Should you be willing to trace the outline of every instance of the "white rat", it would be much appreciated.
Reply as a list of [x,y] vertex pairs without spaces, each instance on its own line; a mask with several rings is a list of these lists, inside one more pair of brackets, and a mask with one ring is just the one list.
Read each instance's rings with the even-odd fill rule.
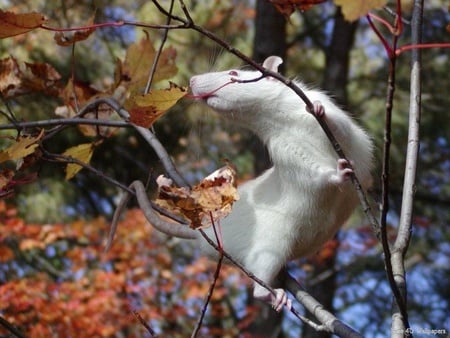
[[[289,260],[312,254],[318,250],[322,244],[334,236],[353,211],[358,201],[357,193],[348,178],[352,173],[345,160],[340,160],[327,137],[314,116],[307,112],[304,102],[290,89],[274,78],[266,77],[254,82],[242,83],[238,81],[258,79],[262,74],[257,71],[231,70],[193,76],[189,82],[193,96],[202,100],[222,116],[253,131],[266,144],[274,167],[239,187],[240,199],[235,203],[231,214],[220,222],[224,249],[260,279],[270,284]],[[371,183],[372,153],[372,143],[370,137],[342,110],[324,92],[308,89],[303,83],[295,81],[310,100],[320,102],[325,110],[320,112],[355,169],[355,173],[364,189],[368,189]],[[271,302],[273,307],[279,312],[285,304],[290,308],[291,304],[283,289],[276,289],[276,297],[257,283],[253,292],[256,298]],[[282,59],[271,56],[264,62],[263,67],[276,71]],[[211,247],[199,236],[203,250],[211,254]]]
[[[226,118],[251,130],[258,135],[267,147],[273,163],[273,167],[254,179],[247,182],[238,188],[240,199],[234,203],[232,213],[220,221],[223,249],[256,276],[270,286],[279,272],[289,260],[312,254],[318,250],[322,244],[334,236],[353,211],[358,201],[357,193],[348,178],[353,172],[345,160],[339,159],[330,142],[314,116],[306,111],[305,104],[296,93],[278,80],[268,77],[261,78],[261,73],[257,71],[231,70],[194,76],[190,81],[192,96],[202,100]],[[324,109],[316,109],[315,113],[324,119],[355,169],[355,173],[364,189],[368,189],[371,183],[372,153],[372,142],[368,135],[324,93],[306,88],[301,82],[296,82],[310,100],[321,103]],[[197,231],[181,225],[167,223],[156,216],[146,196],[145,187],[137,180],[130,187],[135,189],[138,200],[148,219],[160,231],[173,236],[197,240],[203,251],[210,256],[215,256],[216,252]],[[267,301],[279,312],[285,304],[290,309],[291,303],[283,289],[275,289],[275,295],[255,282],[254,293],[255,298]],[[272,56],[263,63],[265,68],[276,72],[282,58]],[[127,197],[116,210],[107,247],[111,244],[120,211],[126,203]],[[210,238],[215,239],[212,228],[205,229]],[[239,81],[259,79],[253,82],[240,83]]]

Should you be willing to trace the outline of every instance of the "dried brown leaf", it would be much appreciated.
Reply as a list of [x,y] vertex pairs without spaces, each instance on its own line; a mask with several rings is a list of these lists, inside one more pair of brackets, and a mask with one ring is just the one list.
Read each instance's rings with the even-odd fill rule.
[[30,13],[18,14],[1,10],[0,11],[0,39],[10,37],[21,34],[26,33],[39,27],[47,20],[42,14],[34,12]]
[[[85,28],[87,29],[83,29],[71,32],[56,32],[54,36],[54,39],[58,45],[65,46],[70,46],[77,42],[85,40],[95,31],[95,28]],[[86,24],[87,27],[94,24],[94,22],[95,14],[91,16],[91,17]]]
[[239,198],[236,186],[236,173],[233,167],[229,163],[227,165],[217,170],[191,189],[174,187],[168,183],[163,181],[161,177],[158,179],[159,189],[159,196],[156,202],[163,207],[176,214],[181,214],[185,217],[190,220],[192,228],[196,228],[207,227],[228,215],[231,211],[233,203]]
[[0,60],[0,92],[5,99],[12,98],[17,96],[35,92],[43,92],[49,95],[57,95],[59,91],[57,84],[61,77],[59,73],[48,63],[36,63],[18,62],[14,57],[8,57],[8,58]]

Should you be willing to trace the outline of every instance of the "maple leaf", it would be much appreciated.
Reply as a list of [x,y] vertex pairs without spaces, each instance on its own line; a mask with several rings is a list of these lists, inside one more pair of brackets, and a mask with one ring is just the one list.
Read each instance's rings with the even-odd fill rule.
[[38,146],[38,142],[44,134],[44,130],[41,130],[40,134],[36,136],[20,136],[16,142],[11,145],[11,146],[4,150],[0,151],[0,163],[4,162],[8,160],[17,160],[25,157],[33,153]]
[[387,0],[333,0],[337,6],[341,6],[342,12],[345,19],[349,21],[354,21],[358,19],[363,16],[367,15],[369,11],[375,9],[379,8],[383,6],[387,3]]
[[170,88],[162,90],[154,90],[147,94],[143,95],[137,95],[130,97],[124,105],[130,114],[130,121],[140,126],[147,128],[149,127],[170,108],[175,105],[178,100],[186,95],[187,93],[186,89],[175,85],[174,83],[170,83]]
[[[132,44],[127,50],[126,57],[122,63],[119,59],[116,68],[116,87],[120,83],[128,88],[131,93],[138,93],[146,85],[149,73],[152,67],[156,52],[147,34],[146,37],[142,38],[139,42]],[[161,53],[157,67],[153,77],[153,81],[156,82],[173,77],[177,72],[178,70],[175,64],[176,51],[173,47],[167,48]]]
[[0,39],[10,37],[21,34],[26,33],[39,27],[47,20],[42,14],[34,12],[30,13],[18,14],[1,10],[0,11]]
[[0,60],[0,92],[5,99],[34,92],[43,91],[50,95],[57,95],[58,91],[55,85],[61,78],[60,74],[49,64],[45,63],[31,63],[23,62],[19,63],[14,57],[8,57],[8,58]]
[[[71,157],[80,161],[87,164],[90,162],[95,146],[99,143],[84,143],[86,144],[81,144],[67,149],[63,154],[63,155]],[[75,163],[68,163],[66,169],[66,175],[65,180],[69,180],[75,176],[83,167]]]
[[159,196],[156,202],[161,206],[169,209],[170,211],[184,216],[191,221],[190,228],[195,228],[208,227],[214,222],[227,216],[231,211],[233,203],[239,198],[236,186],[236,173],[234,168],[229,163],[227,165],[217,170],[203,180],[191,189],[174,187],[171,186],[171,181],[162,176],[157,179],[159,190]]

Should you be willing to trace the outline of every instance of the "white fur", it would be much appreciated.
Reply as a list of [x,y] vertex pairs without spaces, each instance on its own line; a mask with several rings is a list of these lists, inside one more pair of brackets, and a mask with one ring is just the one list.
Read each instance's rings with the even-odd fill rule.
[[[274,166],[258,177],[239,187],[240,200],[236,202],[230,215],[221,221],[224,249],[258,277],[270,284],[279,271],[289,260],[314,253],[326,241],[331,238],[351,214],[357,204],[358,199],[351,182],[342,179],[337,163],[338,158],[325,134],[313,116],[305,110],[305,104],[292,90],[273,78],[266,78],[247,83],[230,82],[234,79],[243,80],[257,79],[261,74],[255,71],[232,70],[205,74],[192,77],[190,84],[193,95],[200,97],[224,117],[250,129],[259,136],[268,148]],[[372,151],[372,142],[366,133],[324,93],[306,88],[301,82],[296,82],[311,101],[320,101],[325,109],[325,119],[347,156],[353,163],[357,176],[365,190],[371,185]],[[288,302],[274,298],[264,289],[255,284],[255,297],[271,301],[278,310]],[[202,249],[212,255],[209,245],[200,238]]]

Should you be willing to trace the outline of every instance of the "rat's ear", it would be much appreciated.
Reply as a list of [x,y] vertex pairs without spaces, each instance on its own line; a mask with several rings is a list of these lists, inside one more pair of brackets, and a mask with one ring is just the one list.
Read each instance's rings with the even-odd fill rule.
[[263,67],[268,69],[269,70],[274,72],[278,72],[278,67],[283,63],[283,59],[281,57],[277,56],[270,56],[266,58],[263,64]]

